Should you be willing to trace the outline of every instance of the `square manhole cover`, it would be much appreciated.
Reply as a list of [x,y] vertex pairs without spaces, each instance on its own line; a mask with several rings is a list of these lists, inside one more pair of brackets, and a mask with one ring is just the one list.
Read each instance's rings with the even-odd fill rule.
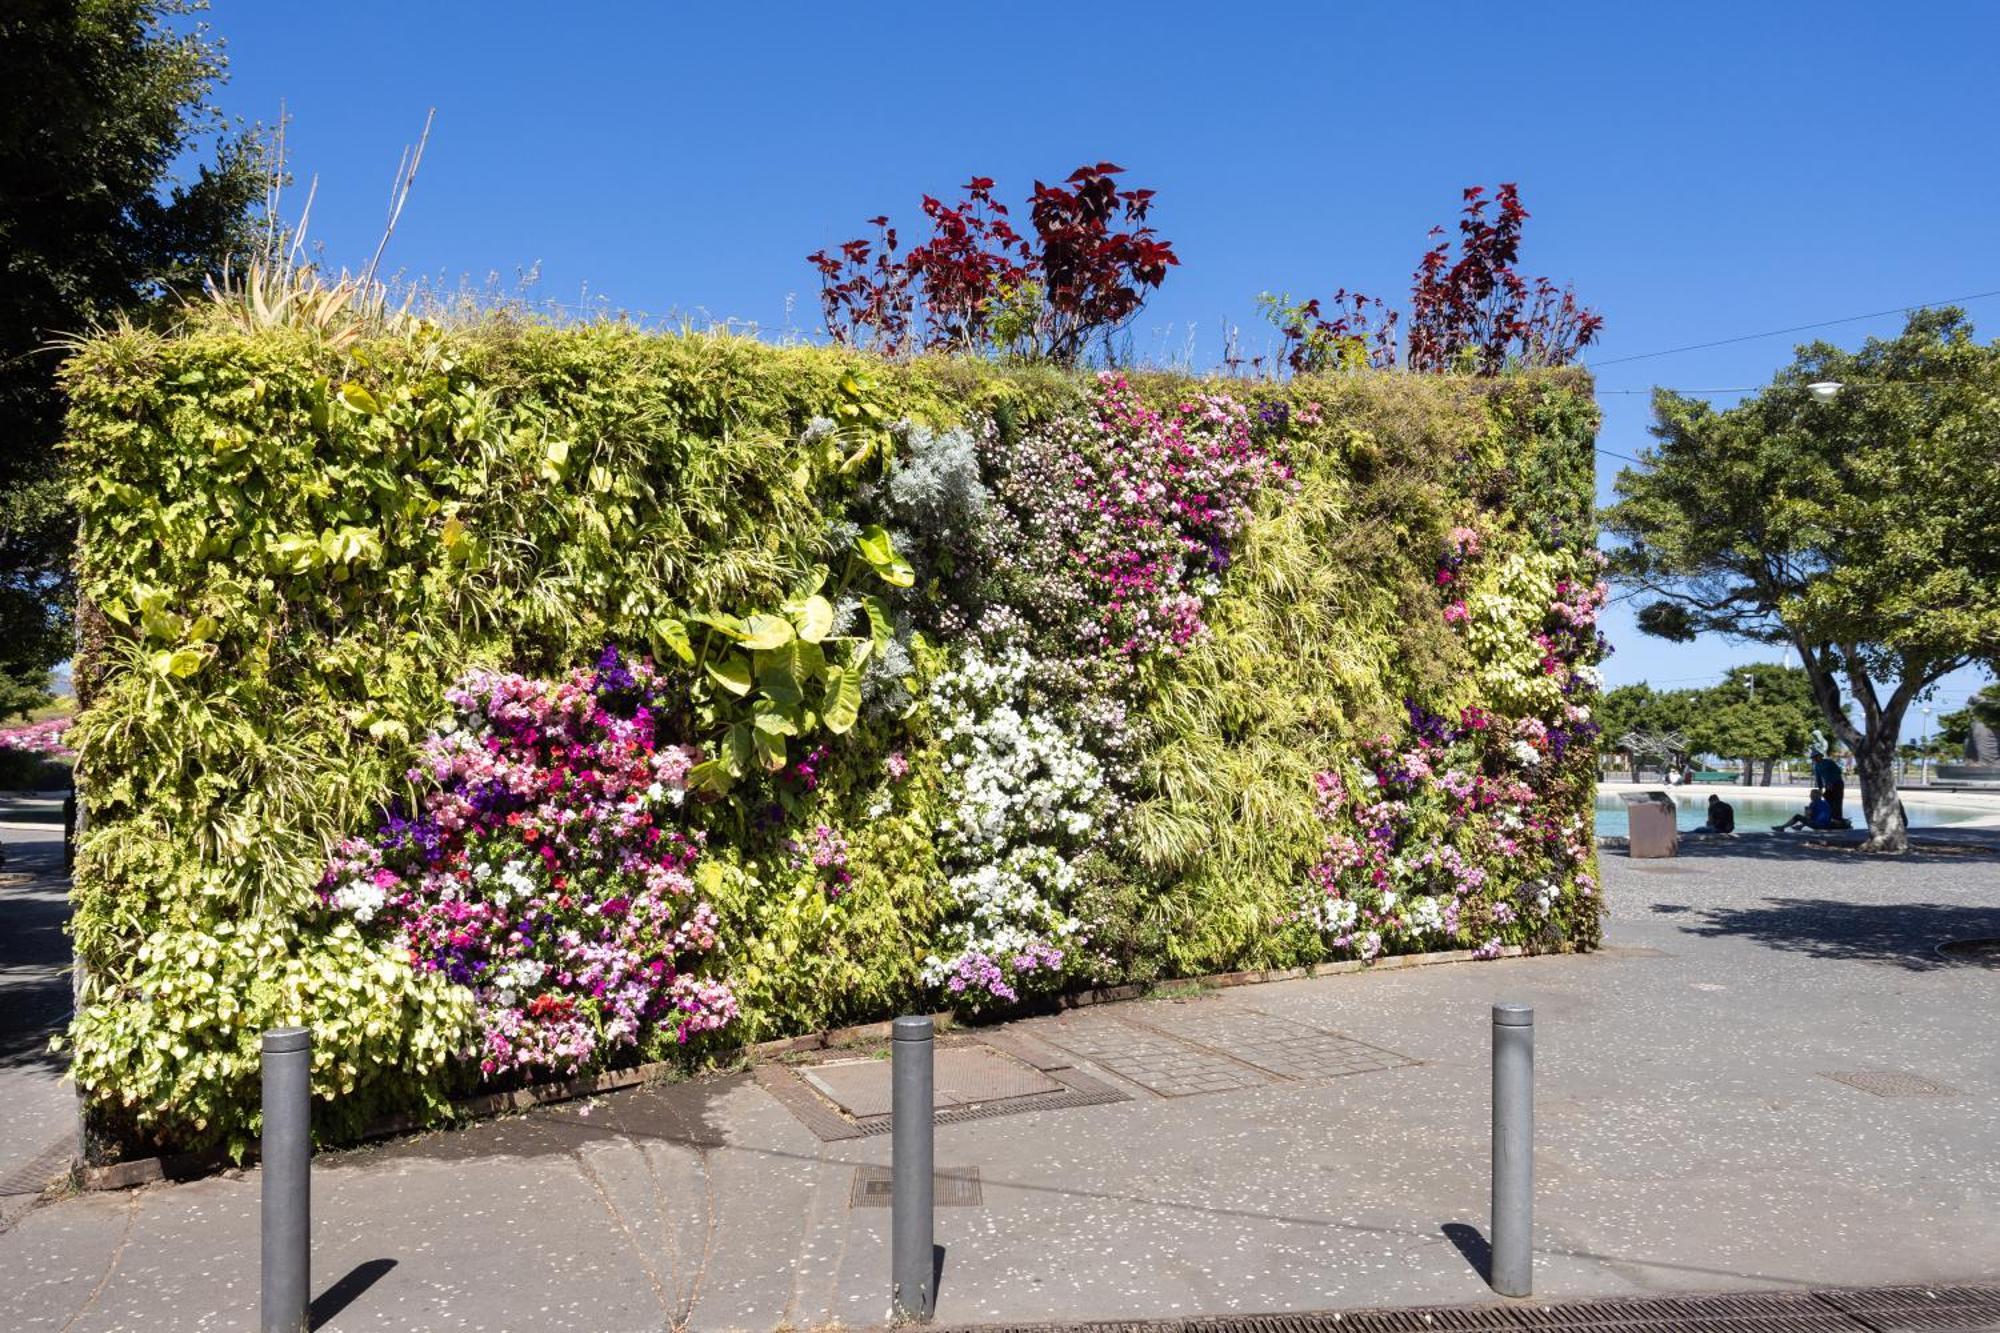
[[[934,1206],[979,1206],[983,1203],[979,1167],[940,1167],[933,1174]],[[892,1167],[866,1165],[855,1168],[849,1204],[854,1207],[890,1207],[893,1195]]]
[[[1028,1065],[983,1046],[942,1047],[934,1050],[934,1106],[939,1110],[1063,1091],[1062,1085]],[[892,1108],[891,1061],[884,1059],[860,1059],[831,1062],[802,1068],[799,1075],[813,1088],[849,1115],[858,1119],[889,1114]]]
[[1946,1096],[1957,1095],[1957,1090],[1919,1075],[1895,1071],[1853,1071],[1849,1072],[1823,1072],[1825,1077],[1879,1097]]

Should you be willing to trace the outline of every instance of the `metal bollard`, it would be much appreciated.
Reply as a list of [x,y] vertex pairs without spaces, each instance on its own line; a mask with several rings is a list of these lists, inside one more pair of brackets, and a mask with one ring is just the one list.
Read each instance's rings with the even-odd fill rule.
[[1496,1003],[1492,1010],[1491,1279],[1492,1288],[1502,1295],[1524,1297],[1532,1293],[1533,1122],[1533,1066],[1534,1016],[1532,1006],[1518,1003]]
[[262,1036],[262,1137],[261,1304],[260,1327],[263,1333],[303,1333],[308,1327],[310,1291],[311,1030],[302,1026],[269,1030]]
[[892,1026],[892,1313],[900,1320],[929,1321],[934,1311],[934,1203],[933,1020],[924,1016],[897,1017]]

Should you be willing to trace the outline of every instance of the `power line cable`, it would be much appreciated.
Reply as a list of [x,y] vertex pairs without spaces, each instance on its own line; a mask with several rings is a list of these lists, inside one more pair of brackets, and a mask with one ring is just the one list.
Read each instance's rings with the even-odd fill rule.
[[1889,309],[1677,347],[1590,362],[1586,367],[1593,370],[1606,366],[1728,345],[1905,313],[1909,311],[1963,303],[2000,296],[2000,289],[1988,291],[1921,304],[1901,306]]

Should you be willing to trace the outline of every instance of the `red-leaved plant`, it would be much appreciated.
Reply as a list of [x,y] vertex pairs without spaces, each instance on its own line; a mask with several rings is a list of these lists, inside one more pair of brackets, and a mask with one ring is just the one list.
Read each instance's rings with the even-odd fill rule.
[[[1149,189],[1120,190],[1113,178],[1124,172],[1116,164],[1101,162],[1079,168],[1058,186],[1036,181],[1029,205],[1032,237],[1016,230],[989,177],[975,177],[964,186],[966,197],[953,206],[926,195],[921,203],[933,236],[898,259],[895,231],[883,216],[870,221],[882,232],[878,244],[858,239],[808,257],[820,273],[827,332],[837,341],[895,355],[918,349],[976,350],[987,346],[1072,365],[1134,316],[1179,258],[1146,221],[1155,193]],[[921,330],[914,327],[921,294]]]
[[[1570,363],[1600,332],[1604,318],[1577,303],[1569,286],[1558,289],[1549,277],[1523,278],[1516,270],[1523,225],[1530,215],[1520,203],[1517,185],[1504,182],[1490,201],[1483,186],[1464,190],[1465,207],[1459,223],[1459,255],[1454,263],[1449,239],[1426,252],[1414,276],[1409,327],[1409,365],[1413,370],[1436,373],[1464,370],[1491,375],[1511,366],[1554,366]],[[1487,218],[1489,204],[1498,204],[1497,216]],[[1430,235],[1444,236],[1439,226]]]
[[[1558,288],[1549,277],[1524,278],[1516,271],[1523,226],[1528,217],[1515,184],[1505,183],[1489,199],[1483,186],[1466,188],[1456,260],[1449,240],[1441,240],[1425,253],[1414,275],[1408,322],[1408,367],[1418,372],[1498,374],[1510,367],[1543,367],[1567,364],[1598,337],[1604,317],[1578,303],[1570,287]],[[1266,295],[1259,301],[1283,338],[1280,357],[1294,373],[1350,368],[1395,366],[1398,313],[1379,300],[1342,289],[1331,300],[1333,318],[1323,316],[1319,300],[1293,303],[1289,297]],[[1435,226],[1429,235],[1443,238],[1444,228]]]

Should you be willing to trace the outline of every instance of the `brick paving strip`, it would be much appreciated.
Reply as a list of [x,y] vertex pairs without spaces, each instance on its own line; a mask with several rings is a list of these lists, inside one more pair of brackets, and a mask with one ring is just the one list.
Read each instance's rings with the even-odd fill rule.
[[1973,1284],[1952,1286],[1909,1286],[1551,1302],[1524,1301],[1498,1305],[1198,1317],[1164,1320],[983,1324],[940,1327],[935,1333],[1430,1333],[1510,1333],[1538,1329],[1591,1333],[1927,1333],[1949,1329],[1969,1333],[2000,1330],[2000,1285]]

